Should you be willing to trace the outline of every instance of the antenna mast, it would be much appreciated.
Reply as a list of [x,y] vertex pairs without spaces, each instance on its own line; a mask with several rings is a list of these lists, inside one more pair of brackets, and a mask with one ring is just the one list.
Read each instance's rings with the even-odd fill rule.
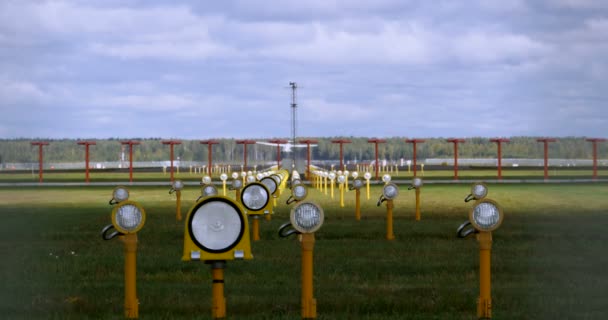
[[296,123],[297,109],[296,96],[297,84],[294,82],[290,82],[289,85],[291,86],[292,92],[292,101],[291,105],[292,111],[292,125],[291,129],[292,141],[292,169],[295,169],[296,163],[296,150],[295,146],[296,140]]

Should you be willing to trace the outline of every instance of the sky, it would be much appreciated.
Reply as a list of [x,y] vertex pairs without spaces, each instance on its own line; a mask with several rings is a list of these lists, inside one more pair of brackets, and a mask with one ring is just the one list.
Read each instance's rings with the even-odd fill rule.
[[608,1],[583,0],[421,1],[393,0],[253,0],[215,1],[87,0],[55,1],[1,0],[0,5],[0,138],[179,138],[184,139],[289,137],[291,133],[291,82],[297,83],[297,136],[438,137],[561,136],[608,137]]

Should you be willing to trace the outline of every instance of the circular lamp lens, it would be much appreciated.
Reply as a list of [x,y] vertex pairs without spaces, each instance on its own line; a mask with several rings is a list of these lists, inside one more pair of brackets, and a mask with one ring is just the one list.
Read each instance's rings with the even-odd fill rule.
[[312,233],[316,231],[320,228],[323,223],[324,219],[324,213],[321,207],[316,204],[312,202],[302,202],[293,207],[291,211],[290,218],[291,223],[294,228],[298,231],[302,233]]
[[268,204],[270,196],[267,188],[263,185],[259,183],[251,183],[244,188],[241,194],[241,202],[245,208],[251,211],[258,211],[264,208]]
[[217,195],[217,190],[215,186],[211,185],[205,185],[202,189],[202,196],[205,197],[213,196]]
[[305,199],[307,196],[307,188],[305,185],[301,184],[297,185],[292,189],[292,194],[293,198],[297,200],[297,201],[301,201]]
[[303,182],[299,179],[294,179],[292,182],[292,187],[295,186],[303,184],[301,183]]
[[193,210],[188,223],[188,231],[192,240],[196,245],[205,251],[215,253],[221,253],[229,250],[236,246],[243,236],[245,225],[242,213],[238,206],[229,199],[212,197],[199,202]]
[[247,175],[249,176],[253,174],[253,172],[251,171],[247,171]]
[[344,175],[339,175],[337,179],[338,183],[340,183],[340,184],[345,182],[346,179]]
[[233,179],[237,179],[239,176],[240,175],[236,172],[233,172],[231,176]]
[[421,178],[417,178],[417,177],[412,180],[412,185],[417,188],[421,187],[423,184],[423,182]]
[[331,171],[328,175],[328,176],[330,180],[334,180],[336,177],[336,173],[332,172]]
[[184,186],[184,183],[180,180],[175,180],[172,185],[172,188],[177,191],[182,190]]
[[488,192],[488,189],[486,185],[482,183],[474,183],[471,188],[471,193],[477,200],[482,199],[486,197]]
[[353,187],[356,189],[360,189],[363,185],[363,181],[359,178],[355,178],[353,181]]
[[259,180],[262,180],[264,177],[265,176],[261,173],[257,173],[256,177],[258,181]]
[[210,176],[207,175],[202,178],[202,183],[205,184],[211,184],[212,180]]
[[265,177],[259,182],[262,184],[267,188],[270,193],[270,194],[274,194],[276,192],[278,184],[277,183],[272,177]]
[[341,175],[344,173],[340,170],[338,170],[337,173],[337,175]]
[[398,190],[399,190],[397,185],[393,183],[388,183],[390,184],[386,184],[383,189],[383,194],[386,199],[390,200],[395,199],[398,195]]
[[384,174],[382,178],[383,182],[387,183],[391,181],[391,176],[387,174]]
[[243,173],[242,171],[240,175],[242,176],[240,177],[246,177],[247,175],[247,173],[243,171]]
[[119,186],[113,190],[113,194],[112,195],[114,200],[115,200],[118,202],[120,202],[128,200],[129,196],[129,192],[125,187]]
[[281,176],[280,176],[276,174],[272,174],[271,176],[270,174],[270,178],[274,179],[277,185],[279,185],[280,184],[282,180]]
[[471,210],[469,216],[470,221],[475,228],[481,231],[492,231],[496,229],[501,225],[503,218],[503,214],[502,210],[495,201],[488,199],[484,199],[475,205]]
[[247,183],[251,183],[256,181],[256,178],[253,176],[247,176]]
[[359,174],[357,173],[359,172],[352,172],[351,176],[354,178],[357,178]]
[[346,176],[350,175],[349,174],[349,171],[347,170],[345,170],[343,174]]
[[222,181],[226,181],[228,178],[227,174],[223,173],[220,175],[220,180]]
[[234,179],[232,182],[232,188],[235,189],[241,189],[243,184],[242,181],[243,180],[238,179]]
[[128,234],[136,232],[142,228],[145,222],[145,213],[142,207],[136,203],[132,201],[125,201],[118,204],[114,209],[112,213],[112,221],[115,228],[120,232],[124,234]]
[[367,180],[369,180],[371,177],[371,173],[367,172],[364,174],[364,178]]

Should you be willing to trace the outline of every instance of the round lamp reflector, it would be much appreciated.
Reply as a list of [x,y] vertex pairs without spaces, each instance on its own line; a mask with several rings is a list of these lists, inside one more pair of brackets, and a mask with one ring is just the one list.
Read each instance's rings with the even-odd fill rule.
[[125,187],[119,186],[114,189],[112,195],[114,200],[115,200],[118,202],[120,202],[128,200],[129,196],[129,192]]
[[363,181],[359,178],[355,178],[352,183],[353,187],[353,188],[358,189],[360,189],[363,185]]
[[298,231],[302,233],[312,233],[316,231],[320,228],[323,223],[324,219],[324,213],[321,207],[314,203],[306,201],[298,204],[292,208],[290,216],[290,220],[293,227]]
[[207,175],[202,178],[202,183],[205,184],[210,184],[212,181],[211,177]]
[[277,186],[278,185],[280,184],[282,180],[281,176],[280,176],[276,174],[273,174],[269,176],[276,182]]
[[205,185],[202,189],[202,196],[206,197],[213,196],[217,195],[217,189],[215,186],[211,185]]
[[258,183],[251,183],[244,188],[241,194],[241,202],[245,208],[251,211],[258,211],[264,208],[268,204],[270,196],[268,191],[262,184]]
[[488,192],[488,189],[486,185],[482,183],[476,183],[472,185],[471,189],[471,193],[475,198],[476,199],[482,199],[486,197]]
[[247,173],[243,171],[243,172],[240,173],[241,178],[242,177],[246,177],[247,175]]
[[354,178],[357,178],[359,174],[357,173],[359,172],[354,171],[356,172],[352,172],[351,176]]
[[134,233],[138,231],[143,225],[145,221],[145,214],[143,208],[136,203],[131,201],[126,201],[121,203],[113,210],[112,219],[115,228],[120,232],[125,234]]
[[257,173],[256,177],[258,181],[259,180],[262,180],[264,177],[265,176],[261,173]]
[[335,172],[331,172],[328,174],[328,178],[331,180],[334,180],[336,178],[336,174]]
[[398,196],[399,190],[397,185],[393,183],[388,183],[390,184],[386,184],[383,189],[383,194],[386,199],[390,200],[394,199]]
[[371,177],[371,173],[367,172],[364,174],[364,178],[367,180],[369,180]]
[[498,228],[502,222],[503,218],[503,214],[502,210],[495,201],[489,199],[485,199],[476,204],[471,210],[469,217],[470,221],[475,228],[481,231],[492,231]]
[[340,184],[345,182],[346,179],[344,175],[339,175],[337,179],[338,183],[340,183]]
[[222,173],[220,176],[220,180],[222,181],[226,181],[228,179],[228,175],[226,173]]
[[391,176],[388,174],[384,174],[382,178],[383,182],[387,183],[391,181]]
[[240,175],[236,172],[233,172],[231,175],[231,176],[233,179],[237,179],[239,176]]
[[297,201],[301,201],[305,199],[307,196],[307,188],[305,185],[301,184],[294,186],[292,190],[292,195]]
[[201,201],[193,210],[188,223],[188,230],[193,241],[196,245],[205,251],[216,253],[226,252],[234,247],[239,242],[243,235],[245,226],[241,211],[234,203],[227,199],[211,197]]
[[248,182],[246,183],[251,183],[256,181],[256,178],[253,176],[247,176],[246,181]]
[[412,185],[417,188],[421,187],[423,184],[423,182],[421,178],[420,178],[417,177],[412,180]]
[[238,179],[234,179],[232,182],[232,188],[235,189],[241,189],[243,184],[242,181],[243,180]]
[[184,186],[184,183],[180,180],[175,180],[172,185],[172,188],[177,191],[182,190]]
[[271,177],[265,177],[259,182],[262,184],[267,188],[270,193],[270,194],[274,194],[276,192],[278,184],[275,179],[274,179]]

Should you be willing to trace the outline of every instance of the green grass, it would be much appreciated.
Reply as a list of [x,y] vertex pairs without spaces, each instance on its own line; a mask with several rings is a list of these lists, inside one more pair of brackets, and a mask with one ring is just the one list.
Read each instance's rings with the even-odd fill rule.
[[[422,190],[422,221],[414,222],[414,192],[402,187],[395,203],[395,241],[385,241],[385,207],[375,206],[381,188],[373,186],[370,201],[362,191],[362,221],[354,221],[354,192],[346,192],[346,208],[340,208],[337,188],[333,199],[310,189],[311,197],[325,208],[326,222],[317,234],[314,254],[315,294],[318,304],[319,319],[475,319],[478,290],[478,245],[474,239],[456,239],[455,228],[465,220],[472,204],[462,202],[470,188],[465,185],[445,186],[429,185]],[[103,241],[99,233],[102,227],[110,223],[110,207],[107,203],[113,188],[0,188],[0,253],[2,257],[0,272],[0,312],[5,319],[123,319],[123,248],[119,240]],[[605,319],[608,315],[608,305],[605,301],[608,291],[608,256],[604,253],[608,239],[608,185],[602,184],[540,185],[489,185],[489,197],[499,202],[505,211],[504,223],[494,234],[492,258],[493,319]],[[131,199],[140,202],[147,211],[147,222],[139,234],[137,285],[141,319],[210,319],[211,281],[209,266],[202,263],[182,261],[184,223],[175,221],[175,199],[166,188],[154,187],[130,188]],[[273,220],[261,222],[261,241],[252,244],[254,259],[250,261],[229,261],[225,274],[228,319],[300,319],[300,250],[296,238],[278,238],[277,227],[288,219],[289,208],[284,204],[287,194],[283,194]],[[184,216],[199,194],[198,188],[187,188],[183,193]]]

